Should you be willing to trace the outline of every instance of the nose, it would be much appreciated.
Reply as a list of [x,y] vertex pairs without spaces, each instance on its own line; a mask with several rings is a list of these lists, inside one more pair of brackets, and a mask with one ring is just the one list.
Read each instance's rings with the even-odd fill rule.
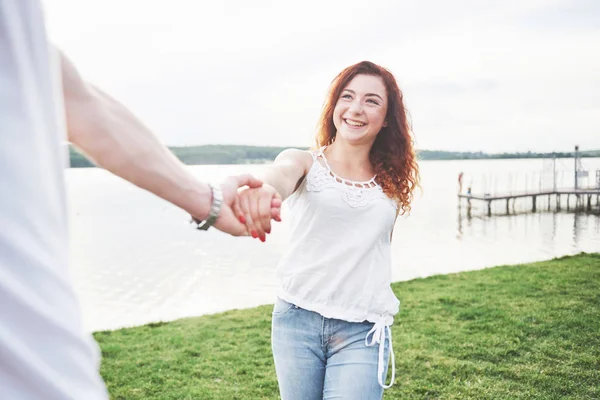
[[362,103],[358,100],[354,100],[350,106],[350,111],[355,114],[361,114],[363,110]]

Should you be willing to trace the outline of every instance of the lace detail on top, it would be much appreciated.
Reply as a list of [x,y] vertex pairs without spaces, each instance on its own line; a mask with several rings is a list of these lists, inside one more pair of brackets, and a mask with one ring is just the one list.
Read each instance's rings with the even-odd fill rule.
[[[387,199],[397,210],[397,204],[390,199],[383,191],[380,185],[375,182],[376,175],[368,181],[362,182],[351,181],[340,177],[331,170],[323,152],[325,148],[325,146],[318,151],[312,153],[313,157],[313,165],[306,178],[307,182],[306,189],[309,191],[318,192],[331,187],[341,191],[342,200],[351,207],[363,207],[369,204],[376,199]],[[323,159],[324,165],[318,160],[319,157]]]

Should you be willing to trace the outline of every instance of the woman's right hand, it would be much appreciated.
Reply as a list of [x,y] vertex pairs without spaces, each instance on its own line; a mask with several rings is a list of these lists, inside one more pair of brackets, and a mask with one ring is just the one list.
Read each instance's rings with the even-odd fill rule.
[[247,188],[241,189],[238,193],[238,201],[235,202],[235,213],[240,217],[240,222],[245,223],[249,234],[254,238],[259,238],[263,243],[266,239],[266,234],[271,233],[271,220],[281,221],[280,211],[282,202],[281,197],[277,191],[273,186],[266,184],[259,188]]

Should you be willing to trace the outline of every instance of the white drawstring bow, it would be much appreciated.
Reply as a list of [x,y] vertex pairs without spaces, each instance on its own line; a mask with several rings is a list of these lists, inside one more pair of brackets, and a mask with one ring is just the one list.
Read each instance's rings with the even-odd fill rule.
[[[391,328],[386,323],[385,318],[381,317],[374,325],[372,329],[366,334],[365,341],[366,346],[372,346],[378,343],[379,347],[378,374],[378,383],[385,389],[389,388],[393,385],[395,378],[395,359],[392,344]],[[385,377],[383,376],[384,368],[383,364],[386,333],[386,329],[389,342],[389,347],[391,356],[392,370],[392,377],[389,385],[385,385],[384,382]],[[388,367],[389,365],[390,358],[388,359]],[[371,340],[368,339],[371,334]]]

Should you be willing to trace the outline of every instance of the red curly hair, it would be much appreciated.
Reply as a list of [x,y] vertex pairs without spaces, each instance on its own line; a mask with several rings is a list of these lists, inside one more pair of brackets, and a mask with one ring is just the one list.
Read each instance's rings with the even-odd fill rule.
[[411,130],[403,100],[403,95],[392,73],[386,69],[369,61],[364,61],[348,67],[335,77],[330,87],[319,121],[316,138],[316,143],[319,148],[333,143],[337,132],[333,119],[333,112],[341,93],[355,76],[359,74],[377,76],[383,80],[388,99],[388,105],[386,119],[388,123],[387,127],[383,127],[376,137],[369,155],[370,161],[377,176],[376,180],[388,197],[397,201],[402,215],[409,212],[414,190],[419,184],[419,173]]

